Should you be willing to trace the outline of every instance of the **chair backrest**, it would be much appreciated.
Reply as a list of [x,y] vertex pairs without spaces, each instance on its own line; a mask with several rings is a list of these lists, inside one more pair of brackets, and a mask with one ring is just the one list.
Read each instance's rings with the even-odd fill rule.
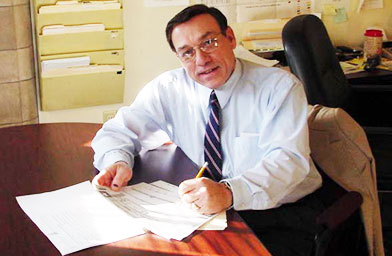
[[282,31],[282,37],[286,59],[292,73],[296,75],[303,83],[309,104],[313,105],[320,104],[329,107],[338,107],[345,108],[350,92],[350,87],[341,68],[334,49],[323,22],[317,17],[313,15],[301,15],[293,18],[287,22]]
[[318,105],[311,108],[308,118],[310,146],[312,158],[317,166],[318,166],[335,182],[347,191],[356,191],[360,193],[363,199],[361,209],[369,251],[369,255],[384,255],[381,226],[381,220],[378,196],[377,192],[375,166],[373,156],[371,151],[364,131],[361,126],[357,123],[343,110],[339,108],[329,108]]

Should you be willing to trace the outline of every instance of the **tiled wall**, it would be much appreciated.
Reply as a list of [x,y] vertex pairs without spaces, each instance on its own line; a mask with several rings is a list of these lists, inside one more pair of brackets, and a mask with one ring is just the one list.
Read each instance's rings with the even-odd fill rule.
[[37,100],[36,96],[32,37],[29,0],[0,0],[0,127],[37,123],[38,121]]

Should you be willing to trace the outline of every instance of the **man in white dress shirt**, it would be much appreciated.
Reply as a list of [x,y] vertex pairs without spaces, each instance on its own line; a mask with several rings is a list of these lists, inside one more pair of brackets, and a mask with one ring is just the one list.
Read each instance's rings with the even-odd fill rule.
[[95,153],[94,164],[100,172],[93,181],[117,191],[131,179],[134,157],[142,148],[153,149],[170,140],[182,149],[189,158],[200,166],[206,161],[204,148],[206,128],[212,110],[208,100],[213,93],[219,103],[219,136],[223,164],[218,169],[222,177],[217,180],[202,178],[187,180],[180,184],[179,192],[183,201],[190,204],[200,213],[213,214],[232,207],[240,213],[273,255],[308,255],[312,250],[316,216],[324,209],[313,193],[321,186],[321,178],[310,157],[307,121],[307,103],[302,84],[292,75],[277,68],[268,68],[235,58],[233,50],[236,46],[236,39],[224,16],[219,10],[202,5],[194,5],[183,10],[168,23],[166,30],[167,39],[172,50],[182,63],[183,67],[162,74],[144,87],[131,106],[121,108],[113,119],[105,123],[92,142]]

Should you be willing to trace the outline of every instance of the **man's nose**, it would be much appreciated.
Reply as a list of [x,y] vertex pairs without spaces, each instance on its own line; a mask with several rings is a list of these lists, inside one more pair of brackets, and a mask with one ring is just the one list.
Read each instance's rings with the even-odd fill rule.
[[209,54],[202,51],[203,50],[197,49],[196,50],[195,55],[195,59],[196,65],[201,66],[203,66],[207,64],[210,60],[211,59]]

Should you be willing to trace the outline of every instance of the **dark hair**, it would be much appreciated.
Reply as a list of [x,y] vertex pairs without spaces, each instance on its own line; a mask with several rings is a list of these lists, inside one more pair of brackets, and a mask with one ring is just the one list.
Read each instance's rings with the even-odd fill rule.
[[217,22],[221,30],[221,32],[224,36],[228,26],[226,17],[224,16],[222,12],[217,9],[213,7],[209,7],[205,5],[201,4],[196,4],[198,5],[193,5],[188,7],[184,9],[172,18],[168,23],[166,27],[166,35],[167,41],[174,52],[176,51],[174,45],[172,41],[172,32],[174,28],[178,25],[188,21],[194,17],[198,15],[204,14],[208,14],[212,16]]

